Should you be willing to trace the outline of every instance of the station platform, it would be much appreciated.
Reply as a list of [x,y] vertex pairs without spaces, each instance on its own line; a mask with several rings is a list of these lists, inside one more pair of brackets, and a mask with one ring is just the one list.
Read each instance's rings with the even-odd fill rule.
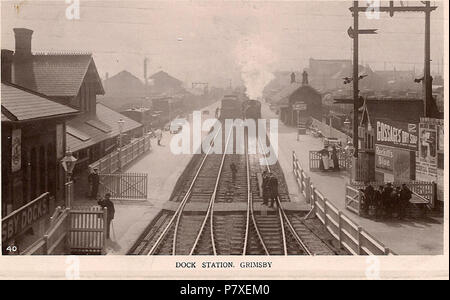
[[[299,141],[297,141],[297,129],[292,127],[286,126],[279,120],[279,156],[278,158],[287,182],[290,194],[300,194],[292,169],[292,151],[296,152],[299,161],[302,166],[316,188],[341,211],[366,230],[377,239],[396,253],[402,255],[442,255],[444,251],[444,222],[443,218],[437,217],[429,217],[422,219],[407,219],[403,221],[398,220],[376,221],[358,216],[345,209],[345,190],[346,184],[351,180],[347,176],[347,172],[339,172],[335,173],[331,172],[311,172],[309,169],[309,151],[323,149],[323,143],[321,139],[313,137],[309,135],[300,135]],[[268,119],[278,119],[278,116],[271,110],[267,104],[262,104],[262,117]]]
[[[241,202],[236,203],[218,203],[214,204],[214,212],[217,213],[224,212],[233,213],[242,213],[247,211],[247,203]],[[283,202],[282,206],[286,211],[291,212],[305,212],[305,214],[310,211],[310,206],[297,202]],[[208,207],[207,203],[200,203],[187,203],[183,210],[184,212],[197,213],[195,212],[204,213]],[[253,204],[253,209],[255,213],[276,212],[276,208],[270,208],[260,203]],[[178,202],[169,201],[164,204],[163,209],[171,211],[176,211],[180,203]]]
[[[151,142],[152,148],[150,152],[146,154],[131,165],[124,171],[130,173],[148,173],[148,197],[146,201],[136,201],[130,200],[114,201],[116,211],[111,230],[111,240],[107,242],[107,255],[125,255],[148,225],[161,210],[169,199],[176,184],[178,179],[192,158],[193,154],[173,154],[170,148],[170,142],[173,135],[166,131],[163,131],[162,145],[158,146],[154,138]],[[95,201],[89,200],[82,196],[75,200],[74,205],[96,205]],[[221,104],[217,102],[203,108],[212,112]],[[210,115],[203,118],[210,118],[214,115]],[[189,117],[192,122],[192,113]]]

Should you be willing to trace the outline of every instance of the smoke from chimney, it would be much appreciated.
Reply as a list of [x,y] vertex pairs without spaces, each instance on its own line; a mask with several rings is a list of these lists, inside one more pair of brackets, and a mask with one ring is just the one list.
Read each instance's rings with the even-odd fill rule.
[[13,29],[15,36],[15,57],[20,59],[24,59],[28,58],[32,56],[31,48],[32,38],[33,31],[29,29],[23,28],[15,28]]

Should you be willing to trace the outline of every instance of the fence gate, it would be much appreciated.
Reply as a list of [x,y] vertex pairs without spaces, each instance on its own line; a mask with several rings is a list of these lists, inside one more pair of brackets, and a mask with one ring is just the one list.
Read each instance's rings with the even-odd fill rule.
[[87,207],[71,208],[69,214],[69,240],[68,244],[70,248],[70,253],[73,255],[98,255],[105,254],[106,242],[106,237],[107,211],[97,205],[93,207]]
[[[320,151],[310,151],[309,154],[309,167],[310,171],[319,171],[320,169],[320,162],[322,159],[322,155],[318,152]],[[341,170],[350,170],[351,168],[351,156],[348,155],[344,152],[338,151],[338,154],[339,166]]]
[[148,174],[144,173],[123,173],[121,174],[100,174],[100,185],[99,192],[102,197],[105,193],[110,193],[112,199],[121,200],[147,200]]

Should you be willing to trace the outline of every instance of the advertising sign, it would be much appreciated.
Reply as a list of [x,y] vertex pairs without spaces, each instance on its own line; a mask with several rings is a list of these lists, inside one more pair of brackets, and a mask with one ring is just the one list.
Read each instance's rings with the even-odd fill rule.
[[49,199],[48,194],[46,194],[24,206],[20,209],[2,219],[2,242],[4,243],[9,240],[21,234],[31,226],[49,213]]
[[417,124],[411,124],[382,119],[376,120],[376,144],[387,146],[400,148],[409,150],[413,151],[417,151],[418,145]]
[[16,172],[20,170],[21,168],[21,131],[20,129],[16,129],[12,131],[12,137],[11,158],[11,162],[12,172]]
[[424,180],[436,180],[437,174],[437,159],[439,143],[438,139],[439,133],[439,127],[435,119],[422,118],[419,127],[419,149],[418,158],[416,164],[416,171],[419,176],[419,179]]
[[376,168],[391,171],[393,171],[394,152],[392,148],[384,147],[376,144],[375,149],[375,158]]
[[293,110],[298,111],[303,111],[307,110],[307,104],[303,102],[296,102],[293,106]]

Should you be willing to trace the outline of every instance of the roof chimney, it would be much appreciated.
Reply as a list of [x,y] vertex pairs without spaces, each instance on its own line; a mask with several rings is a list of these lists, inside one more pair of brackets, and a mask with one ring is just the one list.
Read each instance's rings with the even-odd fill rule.
[[308,82],[308,74],[305,70],[302,74],[302,85],[306,85],[310,84]]
[[22,59],[24,58],[31,57],[31,44],[33,31],[29,29],[23,28],[14,28],[13,30],[15,34],[15,56],[18,58]]
[[1,81],[4,82],[11,82],[12,80],[12,69],[13,55],[13,51],[4,49],[1,49]]

